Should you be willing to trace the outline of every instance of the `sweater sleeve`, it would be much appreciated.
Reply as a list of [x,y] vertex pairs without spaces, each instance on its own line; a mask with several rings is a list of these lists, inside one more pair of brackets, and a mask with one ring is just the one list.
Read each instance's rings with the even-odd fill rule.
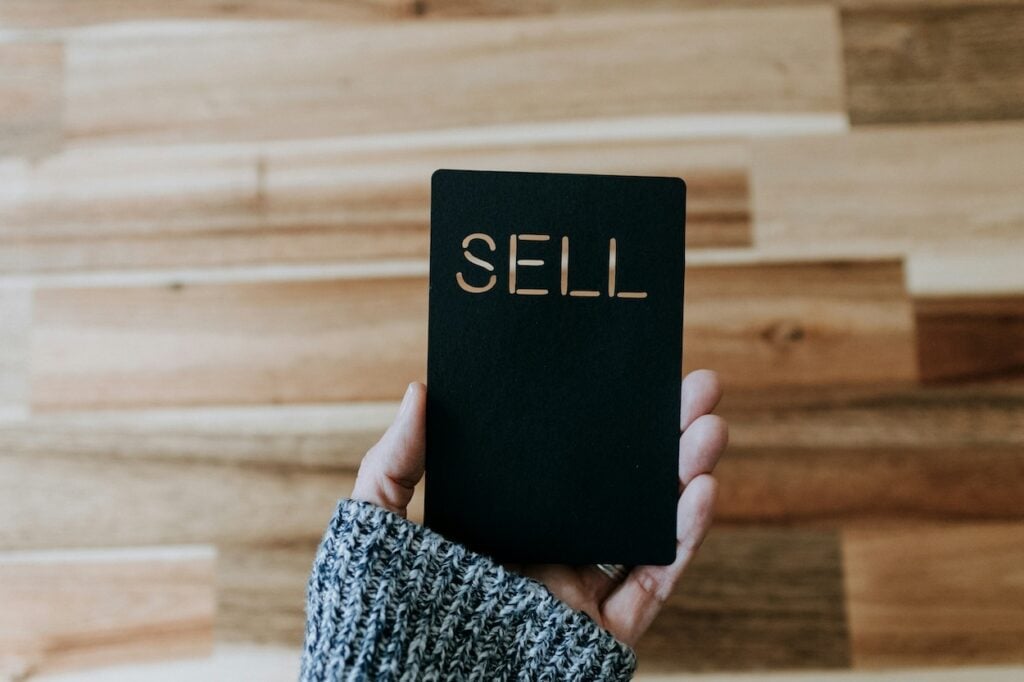
[[424,527],[369,503],[342,499],[320,545],[308,585],[306,632],[300,679],[304,681],[372,679],[387,680],[450,679],[487,680],[629,680],[635,668],[634,652],[586,616],[558,600],[540,583],[518,575]]

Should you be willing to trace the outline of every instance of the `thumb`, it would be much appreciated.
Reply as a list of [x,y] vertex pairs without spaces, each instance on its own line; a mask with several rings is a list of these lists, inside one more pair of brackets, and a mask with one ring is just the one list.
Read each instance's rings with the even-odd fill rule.
[[413,495],[415,486],[423,477],[425,460],[425,424],[426,388],[422,383],[414,382],[409,385],[395,419],[381,438],[367,453],[361,463],[351,499],[363,500],[377,505],[403,516]]

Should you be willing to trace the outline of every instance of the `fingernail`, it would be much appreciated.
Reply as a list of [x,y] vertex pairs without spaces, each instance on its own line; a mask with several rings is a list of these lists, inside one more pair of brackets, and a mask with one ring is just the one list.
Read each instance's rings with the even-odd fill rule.
[[411,382],[407,388],[404,395],[397,415],[402,418],[409,409],[412,401],[412,395],[414,390],[414,386]]

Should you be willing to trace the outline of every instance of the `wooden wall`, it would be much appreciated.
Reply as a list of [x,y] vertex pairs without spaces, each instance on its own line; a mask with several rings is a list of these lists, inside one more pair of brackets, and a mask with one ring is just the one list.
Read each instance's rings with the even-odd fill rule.
[[313,550],[336,499],[348,493],[360,456],[387,424],[407,381],[424,377],[429,173],[438,167],[680,174],[689,184],[686,368],[714,367],[725,380],[733,443],[722,466],[718,520],[699,558],[639,648],[642,671],[656,680],[701,670],[716,681],[776,670],[768,679],[905,680],[1022,679],[1024,649],[1024,4],[1001,0],[639,0],[249,0],[1,0],[0,5],[0,675],[16,679],[293,679],[302,629],[303,590]]

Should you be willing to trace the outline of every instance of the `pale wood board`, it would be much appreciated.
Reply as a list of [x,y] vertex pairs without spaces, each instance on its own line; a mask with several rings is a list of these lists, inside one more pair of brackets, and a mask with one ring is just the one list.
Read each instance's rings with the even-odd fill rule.
[[214,587],[215,551],[207,546],[74,551],[0,552],[0,676],[7,675],[12,679],[34,678],[39,673],[128,662],[204,656],[212,652],[215,604]]
[[[423,378],[426,358],[426,281],[418,276],[310,281],[40,289],[35,296],[31,375],[32,405],[39,410],[258,403],[303,403],[396,399],[409,381]],[[912,314],[898,262],[850,262],[691,266],[687,280],[684,364],[688,369],[716,367],[730,387],[787,386],[908,381],[916,377]]]
[[0,287],[0,423],[12,419],[24,418],[27,414],[29,398],[28,381],[32,291],[26,287]]
[[350,262],[427,256],[430,174],[438,168],[623,173],[678,176],[687,179],[689,192],[687,241],[690,248],[750,245],[749,145],[744,141],[632,137],[624,130],[611,138],[575,139],[565,130],[551,140],[467,143],[452,139],[384,137],[367,146],[354,139],[324,139],[302,144],[194,145],[150,147],[70,148],[32,164],[10,162],[0,170],[10,191],[0,193],[0,273],[59,272],[255,264]]
[[[1024,122],[925,126],[917,128],[886,126],[857,129],[846,135],[756,140],[752,152],[752,195],[755,245],[760,248],[821,257],[831,254],[871,255],[928,253],[935,259],[944,253],[954,259],[981,243],[1014,254],[1024,249],[1024,203],[1020,199],[1020,179],[1024,174]],[[934,268],[929,272],[939,283],[917,281],[918,287],[941,286],[942,269]]]
[[866,668],[1017,663],[1024,661],[1024,522],[984,524],[914,525],[893,529],[857,528],[843,533],[843,552],[853,665]]
[[65,49],[65,134],[73,140],[151,141],[271,139],[549,121],[587,121],[595,118],[723,113],[835,113],[843,110],[838,18],[833,7],[811,6],[743,10],[711,10],[510,19],[421,22],[360,26],[296,23],[202,23],[187,33],[156,23],[136,26],[134,31],[91,29],[68,38]]
[[61,44],[49,42],[5,42],[0,39],[0,157],[15,155],[39,157],[59,147],[62,141],[63,48]]

